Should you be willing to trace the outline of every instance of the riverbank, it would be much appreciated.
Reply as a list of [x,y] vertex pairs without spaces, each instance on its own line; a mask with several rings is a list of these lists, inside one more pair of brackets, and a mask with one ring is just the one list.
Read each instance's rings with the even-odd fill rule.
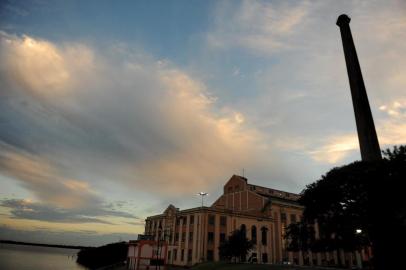
[[33,246],[48,247],[55,248],[74,249],[83,249],[90,248],[92,247],[84,246],[65,245],[53,244],[36,243],[28,242],[23,242],[8,240],[0,240],[0,243],[3,244],[23,245],[28,246]]

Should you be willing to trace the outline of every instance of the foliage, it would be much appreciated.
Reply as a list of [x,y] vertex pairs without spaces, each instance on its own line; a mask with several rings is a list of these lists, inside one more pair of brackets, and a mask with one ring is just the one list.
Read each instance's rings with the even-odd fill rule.
[[77,255],[77,262],[82,265],[88,268],[93,269],[124,262],[126,260],[128,253],[128,246],[126,242],[117,242],[119,243],[114,243],[95,248],[88,248],[80,250]]
[[406,162],[406,146],[404,145],[400,145],[402,146],[394,146],[393,150],[387,149],[381,152],[384,154],[386,160],[388,160],[396,162]]
[[[384,160],[375,162],[356,162],[331,170],[319,180],[307,186],[303,192],[299,202],[305,206],[303,217],[303,223],[292,225],[286,236],[290,239],[290,248],[294,249],[305,250],[311,249],[315,251],[343,249],[349,251],[353,251],[367,245],[372,245],[376,269],[383,269],[399,258],[393,256],[399,251],[387,247],[392,247],[394,239],[406,242],[406,204],[403,183],[406,179],[406,146],[402,146],[383,151]],[[312,236],[306,229],[317,221],[319,228],[319,239],[312,242]],[[360,234],[355,233],[357,229],[362,229]]]
[[219,253],[221,258],[225,259],[230,260],[233,258],[237,258],[240,260],[238,261],[243,261],[247,254],[252,248],[253,247],[253,243],[246,238],[246,233],[242,230],[235,230],[228,238],[225,242],[221,243],[219,247]]
[[311,226],[306,223],[302,221],[296,223],[292,223],[286,228],[286,232],[284,236],[288,243],[287,249],[290,251],[298,251],[302,250],[305,251],[309,250],[314,247],[315,239],[315,235],[314,226]]

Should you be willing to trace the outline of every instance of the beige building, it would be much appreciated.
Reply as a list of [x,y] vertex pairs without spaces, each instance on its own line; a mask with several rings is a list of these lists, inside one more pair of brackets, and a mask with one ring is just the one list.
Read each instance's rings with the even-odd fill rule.
[[145,234],[151,236],[156,240],[160,239],[168,243],[167,258],[166,263],[176,265],[191,265],[206,261],[216,261],[220,260],[218,246],[234,231],[241,228],[245,230],[247,238],[255,243],[253,248],[247,256],[247,260],[256,257],[258,263],[281,263],[285,261],[295,264],[318,265],[337,264],[339,255],[348,266],[355,264],[355,254],[347,254],[336,252],[328,252],[319,254],[306,253],[304,261],[301,252],[287,252],[286,247],[286,241],[283,237],[286,227],[291,223],[298,222],[301,218],[303,207],[297,201],[300,196],[296,194],[250,184],[245,177],[233,175],[224,186],[223,194],[209,207],[202,207],[180,210],[172,205],[169,205],[163,214],[151,216],[146,219]]

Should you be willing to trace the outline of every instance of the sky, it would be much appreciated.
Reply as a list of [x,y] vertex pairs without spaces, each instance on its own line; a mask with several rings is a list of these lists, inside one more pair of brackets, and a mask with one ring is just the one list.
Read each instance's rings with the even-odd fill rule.
[[360,159],[359,149],[348,80],[339,29],[335,24],[338,16],[346,12],[352,19],[350,24],[358,54],[380,143],[382,149],[406,143],[406,1],[144,1],[0,1],[0,239],[82,245],[99,245],[116,241],[133,239],[144,230],[144,221],[147,216],[161,213],[171,203],[182,209],[200,206],[199,191],[209,192],[204,204],[209,205],[222,193],[223,184],[234,174],[245,175],[250,183],[297,193],[331,169]]

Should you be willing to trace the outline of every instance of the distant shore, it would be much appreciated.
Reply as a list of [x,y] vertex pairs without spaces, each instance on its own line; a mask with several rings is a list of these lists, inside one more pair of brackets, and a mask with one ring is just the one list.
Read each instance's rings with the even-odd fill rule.
[[0,244],[8,244],[23,245],[32,246],[51,247],[57,248],[74,249],[84,249],[91,248],[93,247],[85,246],[81,246],[67,245],[51,244],[35,243],[27,242],[23,242],[7,240],[0,240]]

